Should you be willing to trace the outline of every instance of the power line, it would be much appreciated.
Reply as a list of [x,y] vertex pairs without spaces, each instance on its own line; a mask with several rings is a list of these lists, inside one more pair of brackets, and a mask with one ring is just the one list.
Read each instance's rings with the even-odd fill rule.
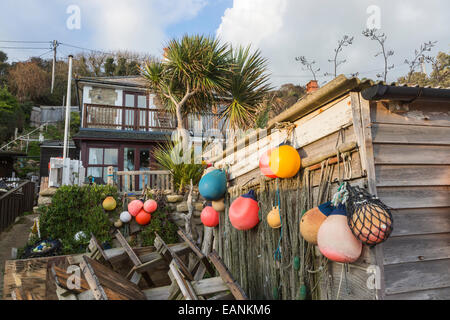
[[49,48],[39,47],[0,47],[0,49],[15,49],[28,50],[26,49],[35,50],[42,50],[40,49],[45,50]]
[[51,41],[28,41],[12,40],[0,40],[0,42],[9,43],[36,43],[34,44],[39,43],[51,43]]

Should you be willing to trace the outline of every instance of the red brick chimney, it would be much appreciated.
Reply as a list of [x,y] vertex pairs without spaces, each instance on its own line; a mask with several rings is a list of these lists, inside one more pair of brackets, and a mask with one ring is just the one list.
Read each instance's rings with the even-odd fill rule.
[[315,80],[311,80],[306,86],[306,91],[307,93],[311,93],[318,90],[319,88],[318,82]]

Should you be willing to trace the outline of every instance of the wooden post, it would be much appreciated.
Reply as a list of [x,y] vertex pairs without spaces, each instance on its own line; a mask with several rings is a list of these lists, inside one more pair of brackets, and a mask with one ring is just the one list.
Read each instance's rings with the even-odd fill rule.
[[111,186],[114,185],[113,175],[114,173],[114,168],[111,166],[110,165],[107,169],[107,184]]

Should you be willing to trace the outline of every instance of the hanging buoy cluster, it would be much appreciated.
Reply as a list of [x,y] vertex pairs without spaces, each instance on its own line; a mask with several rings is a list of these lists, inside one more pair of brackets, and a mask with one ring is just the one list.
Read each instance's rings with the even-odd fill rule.
[[226,171],[216,169],[204,175],[201,179],[199,183],[199,192],[206,200],[210,201],[214,201],[219,200],[223,198],[226,192],[227,188],[227,184]]
[[293,147],[289,145],[282,145],[278,147],[267,151],[261,156],[259,164],[262,174],[270,178],[291,178],[295,176],[300,169],[301,163],[301,159],[299,154],[297,150]]
[[128,205],[128,210],[121,213],[120,217],[120,221],[125,224],[131,222],[132,218],[135,217],[135,219],[138,224],[143,226],[149,224],[151,220],[151,214],[157,210],[158,206],[155,200],[150,199],[144,202],[143,200],[135,200],[131,201]]
[[259,222],[259,206],[255,194],[252,189],[250,192],[236,199],[231,205],[229,211],[229,217],[230,221],[234,228],[238,230],[249,230],[255,227]]

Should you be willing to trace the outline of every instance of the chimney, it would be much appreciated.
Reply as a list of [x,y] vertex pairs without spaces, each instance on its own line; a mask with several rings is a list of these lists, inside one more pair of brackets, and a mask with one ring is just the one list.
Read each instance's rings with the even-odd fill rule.
[[311,80],[306,86],[306,91],[307,93],[311,93],[318,90],[319,88],[318,82],[315,80]]
[[169,49],[168,48],[164,48],[163,59],[166,60],[167,60],[168,52]]

